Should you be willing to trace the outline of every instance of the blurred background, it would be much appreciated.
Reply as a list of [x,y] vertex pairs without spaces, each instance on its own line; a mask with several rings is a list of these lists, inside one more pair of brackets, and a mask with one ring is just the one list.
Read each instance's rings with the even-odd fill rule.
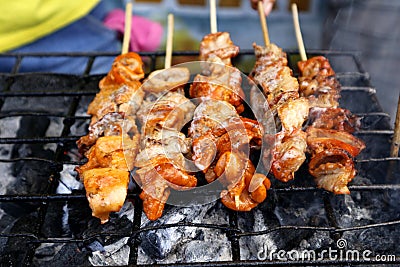
[[[292,3],[297,3],[304,42],[307,49],[324,49],[359,53],[362,64],[370,77],[384,111],[389,113],[393,122],[399,94],[400,77],[397,73],[397,66],[400,59],[400,50],[397,46],[400,42],[400,0],[276,0],[272,11],[267,18],[270,40],[284,49],[297,49],[290,7]],[[131,38],[141,39],[142,45],[137,51],[165,50],[167,13],[173,13],[175,17],[174,51],[197,50],[201,39],[210,32],[209,13],[209,0],[133,0],[133,15],[141,17],[150,22],[138,25],[134,18],[132,25],[137,34]],[[119,52],[123,28],[123,10],[127,0],[104,0],[86,16],[70,24],[35,41],[5,52],[17,53],[46,52]],[[252,49],[252,43],[263,44],[262,33],[257,12],[250,7],[250,0],[216,0],[218,30],[229,32],[234,43],[243,50]],[[46,65],[43,58],[25,58],[19,68],[19,72],[39,71],[44,72],[60,72],[76,73],[81,72],[85,65],[80,61],[72,62],[70,58],[53,60]],[[10,24],[10,28],[21,24],[13,10],[0,14],[0,25]],[[114,26],[119,27],[119,33],[105,26],[104,22],[110,11],[120,9],[120,16],[113,16],[118,22]],[[109,70],[112,60],[111,56],[107,61],[95,61],[91,73],[105,73]],[[2,56],[0,60],[0,72],[11,72],[15,63],[15,59]],[[55,0],[36,0],[28,3],[39,3],[45,6],[57,6],[66,9],[66,4],[61,4]],[[32,18],[24,22],[33,24],[39,9],[33,7],[29,14]],[[88,5],[89,1],[69,0],[74,5]],[[0,2],[0,7],[4,9],[13,2]],[[14,31],[3,25],[3,30],[9,33]],[[173,65],[185,59],[176,57]],[[242,71],[243,65],[236,65]],[[163,36],[158,39],[163,28]],[[13,8],[21,9],[19,5]],[[153,33],[152,38],[146,38]],[[347,62],[342,62],[345,68]]]
[[[324,49],[355,52],[360,53],[360,58],[365,69],[369,73],[384,111],[389,113],[393,123],[400,90],[400,78],[396,70],[400,57],[398,46],[400,39],[400,15],[400,1],[396,0],[276,0],[273,10],[267,18],[268,28],[271,41],[284,49],[297,49],[290,6],[293,2],[298,5],[301,27],[306,49]],[[166,28],[166,18],[168,13],[173,13],[175,17],[174,50],[196,50],[202,37],[210,31],[209,14],[209,0],[134,0],[134,13],[162,23]],[[252,49],[252,42],[263,44],[262,34],[258,14],[250,6],[250,0],[217,0],[217,14],[218,30],[229,32],[234,43],[242,49]],[[165,47],[163,42],[160,49]],[[112,0],[108,4],[113,5]]]
[[[210,32],[209,11],[209,0],[134,0],[133,10],[135,14],[160,22],[166,27],[167,13],[173,13],[175,17],[175,24],[174,49],[179,50],[194,50],[198,49],[199,42],[204,36]],[[276,0],[273,11],[268,17],[268,24],[271,41],[285,49],[293,49],[297,48],[296,40],[293,29],[293,22],[290,7],[291,3],[297,3],[300,12],[304,38],[307,48],[314,49],[321,48],[323,27],[327,12],[328,6],[326,0]],[[249,0],[217,0],[217,14],[218,30],[229,32],[234,43],[242,49],[252,49],[252,42],[263,44],[262,33],[257,12],[251,8]],[[111,6],[122,5],[113,1],[108,1],[107,4]]]

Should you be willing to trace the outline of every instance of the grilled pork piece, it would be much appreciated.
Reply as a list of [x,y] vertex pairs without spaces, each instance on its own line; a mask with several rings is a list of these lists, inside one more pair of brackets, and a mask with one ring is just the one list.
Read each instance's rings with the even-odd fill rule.
[[307,130],[307,141],[308,145],[312,152],[318,153],[326,149],[337,148],[343,149],[353,157],[355,157],[365,148],[365,144],[359,139],[355,137],[351,134],[347,132],[343,131],[327,129],[321,129],[310,126]]
[[343,131],[327,129],[321,129],[310,126],[307,130],[307,141],[308,147],[312,156],[309,165],[310,174],[314,176],[318,187],[323,188],[336,194],[349,194],[350,192],[347,187],[347,184],[355,177],[356,173],[352,157],[356,157],[365,147],[365,144],[359,139],[347,132]]
[[117,112],[121,112],[127,115],[135,114],[138,109],[143,101],[144,93],[140,88],[140,82],[133,83],[133,81],[130,86],[125,85],[117,86],[108,86],[101,89],[92,102],[88,105],[88,114],[92,115],[91,124],[92,125],[107,114]]
[[290,180],[294,179],[294,174],[304,162],[306,158],[305,152],[307,147],[306,138],[306,133],[301,130],[302,129],[298,129],[290,134],[283,132],[276,134],[276,137],[274,149],[272,153],[273,156],[271,166],[271,171],[275,178],[283,182],[287,182]]
[[156,93],[172,91],[176,88],[177,89],[182,87],[188,81],[190,77],[190,73],[187,68],[179,67],[173,67],[173,68],[158,70],[150,73],[146,80],[143,82],[142,89],[149,93]]
[[204,36],[200,44],[200,61],[207,61],[211,59],[216,57],[220,59],[224,65],[231,66],[231,58],[236,56],[239,52],[239,47],[235,45],[232,41],[228,32],[219,32],[213,33]]
[[86,171],[91,169],[103,167],[107,167],[114,168],[122,170],[127,170],[129,171],[133,169],[133,164],[139,149],[139,135],[136,135],[131,138],[127,135],[122,136],[105,136],[98,138],[96,142],[84,155],[88,158],[88,162],[75,170],[81,175]]
[[322,56],[319,56],[308,59],[307,61],[302,61],[298,62],[298,66],[300,74],[299,77],[300,91],[300,95],[308,98],[311,107],[316,107],[335,108],[339,106],[338,100],[340,97],[340,85],[335,77],[335,73],[331,67],[328,60]]
[[132,139],[128,135],[124,136],[106,136],[98,138],[96,142],[85,155],[88,159],[87,163],[76,169],[80,176],[83,180],[89,204],[92,210],[92,214],[104,223],[108,221],[109,213],[119,211],[125,201],[129,179],[129,171],[133,169],[133,163],[139,148],[139,136],[137,135]]
[[87,114],[92,115],[91,125],[96,122],[109,112],[122,112],[126,115],[130,115],[136,113],[143,99],[144,95],[143,91],[140,88],[141,84],[139,81],[145,76],[142,67],[143,63],[141,60],[140,56],[135,53],[129,53],[118,56],[114,61],[110,72],[100,81],[99,85],[100,91],[89,105]]
[[241,87],[241,80],[242,82],[240,71],[234,68],[230,67],[225,67],[225,71],[220,74],[209,76],[204,76],[199,74],[195,76],[189,92],[191,98],[213,99],[218,100],[225,101],[229,103],[234,106],[239,114],[243,112],[244,110],[243,100],[245,96],[243,91]]
[[336,194],[350,194],[347,184],[353,179],[356,174],[353,161],[346,151],[342,149],[334,148],[322,151],[313,155],[309,164],[309,170],[310,174],[314,176],[318,187],[332,192]]
[[200,59],[206,63],[203,62],[203,71],[204,75],[198,74],[194,79],[189,91],[190,98],[214,99],[228,102],[235,107],[238,113],[244,112],[243,100],[244,98],[244,93],[241,87],[242,80],[240,71],[238,69],[231,67],[231,58],[237,55],[239,51],[238,47],[234,45],[227,32],[219,32],[206,35],[200,43]]
[[[214,170],[217,176],[221,177],[228,189],[221,192],[221,200],[224,205],[232,210],[245,211],[249,211],[265,200],[267,195],[267,191],[271,185],[269,179],[265,177],[265,175],[259,173],[255,173],[255,169],[251,161],[248,159],[244,162],[245,156],[240,156],[240,153],[225,152],[218,161]],[[250,190],[252,183],[254,186],[254,190]],[[231,174],[234,170],[237,174]]]
[[89,205],[92,210],[92,215],[100,219],[102,224],[108,221],[110,212],[116,212],[120,210],[125,200],[127,192],[127,188],[129,181],[129,173],[127,170],[123,170],[112,168],[96,168],[85,171],[81,174],[86,192],[86,196],[89,202]]
[[309,124],[316,128],[337,130],[346,132],[351,133],[355,132],[360,126],[360,118],[354,115],[348,110],[340,108],[321,108],[315,107],[310,110],[309,120]]
[[77,145],[80,153],[83,154],[93,145],[94,145],[99,137],[104,136],[122,136],[123,132],[131,136],[137,135],[139,132],[137,128],[134,116],[126,116],[122,113],[112,112],[114,113],[108,113],[102,117],[99,121],[89,126],[89,132],[86,136],[82,136],[77,142]]
[[248,158],[251,149],[260,149],[262,140],[262,131],[258,122],[253,120],[239,117],[234,108],[229,103],[222,101],[210,100],[206,100],[197,107],[194,114],[194,119],[189,130],[189,136],[193,138],[193,159],[197,167],[205,173],[206,180],[210,183],[217,179],[228,189],[221,191],[221,199],[223,204],[231,209],[241,211],[249,211],[260,203],[265,200],[270,183],[267,177],[263,174],[255,173],[255,169],[252,163]]

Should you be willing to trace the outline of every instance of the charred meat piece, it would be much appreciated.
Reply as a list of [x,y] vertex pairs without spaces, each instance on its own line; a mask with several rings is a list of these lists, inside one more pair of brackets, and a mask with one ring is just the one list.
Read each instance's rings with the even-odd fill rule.
[[322,56],[319,56],[308,59],[307,61],[302,61],[298,62],[298,66],[300,74],[299,77],[300,91],[300,95],[308,98],[312,107],[316,107],[335,108],[339,106],[338,100],[340,97],[340,85],[335,77],[335,73],[331,67],[328,59]]
[[131,116],[126,116],[122,113],[114,113],[108,113],[102,117],[99,121],[89,126],[89,133],[85,136],[81,137],[77,142],[77,145],[80,153],[83,154],[93,145],[94,145],[99,137],[106,136],[121,136],[125,133],[131,136],[137,135],[139,132],[136,125],[135,117]]
[[204,76],[199,74],[195,77],[190,89],[189,93],[191,98],[213,99],[218,100],[225,101],[229,103],[234,106],[239,114],[244,111],[244,107],[243,103],[244,97],[244,93],[241,87],[242,78],[239,70],[231,67],[224,67],[225,71],[221,72],[221,74],[215,74],[215,73],[211,76]]
[[142,89],[146,92],[152,93],[156,93],[172,91],[176,88],[180,88],[186,84],[190,77],[190,73],[187,68],[179,67],[173,67],[173,68],[158,70],[150,73],[146,80],[143,82]]
[[326,190],[332,192],[336,194],[350,194],[347,184],[353,179],[356,173],[353,161],[346,152],[345,150],[337,148],[332,148],[327,150],[323,150],[315,154],[312,158],[309,164],[309,170],[311,175],[314,176],[317,186]]
[[306,137],[306,133],[300,129],[297,130],[288,135],[282,131],[276,135],[275,145],[273,149],[272,155],[273,155],[271,167],[271,171],[276,179],[285,182],[294,179],[294,174],[300,167],[306,159],[305,153],[307,148]]
[[82,178],[86,192],[86,196],[89,202],[90,207],[92,210],[92,215],[100,219],[102,224],[108,221],[110,212],[118,212],[125,201],[129,179],[129,173],[127,170],[123,170],[112,168],[95,168],[93,169],[87,170],[82,173]]
[[208,61],[210,58],[217,57],[221,59],[223,64],[226,65],[231,66],[231,58],[236,56],[239,52],[239,47],[235,45],[232,41],[228,32],[219,32],[213,33],[204,36],[200,44],[200,60],[204,61]]
[[323,129],[329,129],[341,131],[345,131],[349,133],[355,132],[360,126],[360,118],[352,114],[349,110],[341,108],[312,108],[310,111],[309,122],[313,127]]
[[343,131],[326,129],[321,129],[313,127],[308,127],[307,132],[307,141],[309,149],[314,153],[318,153],[326,149],[336,148],[340,148],[344,150],[348,153],[353,157],[355,157],[365,148],[365,144],[359,139],[355,137],[351,134],[347,132]]

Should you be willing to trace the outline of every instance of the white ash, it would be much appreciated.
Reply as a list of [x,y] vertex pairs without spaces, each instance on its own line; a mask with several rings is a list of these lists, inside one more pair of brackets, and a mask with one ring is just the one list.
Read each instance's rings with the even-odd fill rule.
[[[75,121],[75,122],[70,128],[71,135],[76,136],[83,136],[87,134],[88,133],[89,123],[89,116],[87,120],[82,120],[80,119]],[[85,105],[81,105],[82,100],[81,102],[80,100],[80,105],[75,113],[75,116],[88,116],[87,111],[87,106],[88,104]]]
[[[335,198],[334,206],[339,227],[344,228],[349,228],[371,224],[388,222],[398,220],[398,211],[399,195],[397,191],[387,190],[389,191],[366,191],[352,192],[351,195],[346,195],[340,198]],[[344,232],[341,238],[347,240],[347,249],[355,249],[359,251],[370,250],[376,253],[387,253],[396,254],[400,253],[398,242],[400,235],[400,227],[396,226],[387,226],[370,228],[354,231],[348,231]]]
[[71,194],[73,190],[79,190],[83,189],[83,184],[77,178],[77,174],[75,170],[76,165],[64,164],[63,169],[60,173],[60,182],[56,190],[57,194]]
[[[128,264],[128,257],[130,252],[130,248],[127,244],[128,238],[123,238],[114,243],[106,246],[97,245],[92,247],[99,249],[93,252],[92,251],[92,256],[88,258],[91,264],[95,266],[123,266]],[[64,164],[63,169],[60,173],[60,181],[56,192],[59,194],[70,194],[74,190],[83,190],[83,183],[77,179],[77,174],[75,170],[76,165]],[[134,211],[134,206],[130,201],[126,201],[121,210],[117,213],[119,217],[126,216],[129,220],[133,221]],[[68,221],[69,215],[68,204],[63,205],[63,229],[66,233],[70,232]],[[71,160],[77,160],[75,153],[70,153]]]
[[[215,229],[192,227],[175,227],[173,228],[161,229],[157,231],[153,231],[145,232],[142,237],[142,242],[139,248],[138,259],[138,264],[150,264],[154,263],[163,264],[184,262],[207,261],[225,261],[232,260],[231,250],[231,246],[225,234],[221,231]],[[226,212],[220,207],[215,208],[220,204],[211,203],[201,206],[185,207],[183,208],[175,207],[170,210],[155,222],[150,222],[144,217],[142,227],[176,223],[183,222],[199,223],[219,225],[226,225],[228,221]],[[161,254],[158,259],[153,255],[149,255],[149,248],[145,245],[150,242],[146,240],[151,234],[160,241],[158,248]]]
[[54,137],[62,136],[61,135],[64,124],[63,126],[63,118],[59,117],[50,117],[50,123],[48,128],[47,129],[45,136]]
[[[49,126],[46,131],[45,136],[48,137],[57,137],[61,136],[64,125],[63,122],[63,118],[57,117],[50,117],[50,122]],[[56,143],[47,143],[43,145],[44,150],[45,149],[48,149],[54,151],[56,151],[57,145]]]
[[[268,235],[255,235],[257,236],[252,236],[241,238],[239,242],[240,246],[240,256],[241,260],[259,260],[259,253],[262,253],[263,251],[274,252],[278,249],[273,239]],[[254,217],[254,223],[252,231],[257,232],[267,230],[268,228],[266,225],[263,214],[260,210],[256,209],[253,213]],[[239,224],[247,224],[243,220],[239,220]]]
[[[304,226],[309,225],[324,226],[327,224],[326,215],[323,206],[323,200],[315,195],[310,194],[306,199],[305,196],[294,196],[288,195],[278,196],[279,199],[278,204],[272,210],[270,206],[261,206],[255,209],[249,214],[240,214],[239,218],[239,229],[245,232],[259,232],[267,230],[272,230],[281,226]],[[288,251],[294,250],[300,252],[306,249],[317,249],[328,245],[333,242],[328,233],[289,229],[290,230],[277,230],[262,234],[240,238],[240,260],[262,260],[266,258],[273,260],[278,260],[277,251],[281,250]]]
[[[336,205],[336,209],[338,212],[337,220],[340,227],[346,228],[355,226],[361,222],[359,221],[373,221],[372,210],[365,206],[362,207],[358,204],[363,202],[360,192],[353,192],[349,195],[340,196],[342,198],[335,199]],[[379,207],[380,203],[376,203],[379,205],[376,207]],[[380,196],[376,195],[377,199]]]
[[70,134],[73,136],[83,136],[87,134],[88,133],[89,123],[86,121],[77,120],[70,128]]
[[64,245],[65,244],[49,243],[42,243],[36,248],[35,252],[35,256],[39,256],[40,254],[40,261],[37,262],[43,264],[47,262],[47,263],[51,262],[51,261],[54,257],[61,249]]
[[[64,164],[63,169],[60,173],[60,181],[56,190],[57,195],[58,194],[71,194],[73,190],[78,190],[83,188],[83,184],[76,178],[75,166],[74,165]],[[62,224],[62,229],[63,229],[65,233],[69,233],[70,229],[68,221],[69,217],[68,204],[63,205]]]
[[194,240],[187,243],[183,247],[182,253],[185,257],[182,262],[192,263],[190,262],[202,262],[223,261],[227,261],[232,260],[230,244],[227,244],[227,241],[216,239],[212,242],[212,246],[211,246],[203,241],[198,240]]
[[89,115],[87,113],[88,105],[93,101],[94,97],[95,96],[82,96],[77,109],[75,113],[75,116],[85,116]]
[[[15,178],[11,173],[11,169],[12,163],[0,163],[0,172],[2,175],[0,185],[0,193],[1,195],[5,195],[6,191],[8,186],[14,182]],[[3,209],[0,208],[0,220],[4,215],[5,213]]]
[[81,107],[80,109],[79,107],[75,113],[75,116],[88,116],[87,109],[88,108],[83,108]]
[[315,198],[313,202],[305,202],[304,205],[298,206],[297,207],[298,203],[293,203],[292,206],[277,206],[274,210],[274,214],[279,221],[280,225],[308,225],[310,218],[315,217],[319,218],[326,221],[325,215],[325,211],[323,207],[323,200],[319,198]]
[[[16,178],[12,175],[12,169],[11,171],[12,165],[14,163],[8,163],[0,162],[0,173],[2,174],[1,178],[0,187],[0,194],[5,196],[8,186],[14,182]],[[0,149],[1,155],[0,159],[10,159],[11,152],[12,148],[12,145],[3,145]],[[0,208],[0,220],[4,215],[4,210]]]
[[313,233],[311,237],[307,239],[303,239],[299,244],[297,250],[300,252],[307,250],[313,250],[315,251],[329,246],[333,248],[332,243],[333,245],[333,240],[330,236],[330,233],[327,231],[317,231]]
[[[17,135],[17,131],[19,127],[20,123],[21,117],[8,117],[6,118],[0,119],[0,138],[15,138]],[[12,163],[8,163],[0,162],[0,173],[2,174],[0,186],[0,194],[3,195],[5,194],[8,187],[11,183],[15,181],[15,177],[12,175],[11,171]],[[2,144],[0,148],[0,159],[11,159],[11,154],[14,144]],[[0,220],[4,216],[4,212],[0,207]]]
[[0,194],[3,195],[6,193],[7,188],[9,184],[15,180],[15,178],[12,174],[11,172],[11,168],[13,163],[0,163],[0,171],[2,175],[1,177],[0,190]]
[[128,261],[129,257],[130,249],[127,243],[129,239],[127,236],[110,245],[104,246],[104,251],[97,251],[93,252],[91,257],[89,257],[89,262],[94,266],[124,266],[128,265]]
[[[346,214],[342,214],[341,219],[340,217],[341,225],[347,227],[351,227],[354,222],[357,221],[362,220],[360,219],[372,220],[371,214],[370,210],[369,210],[364,207],[357,206],[354,201],[352,195],[345,195],[344,198],[344,204],[348,211]],[[353,192],[353,195],[355,195],[357,199],[357,194],[359,199],[361,198],[359,192]]]
[[[93,251],[88,259],[90,263],[94,266],[127,266],[130,252],[130,248],[127,243],[129,239],[128,237],[124,237],[113,243],[109,245],[104,246],[97,241],[95,241],[87,246]],[[134,206],[131,201],[127,200],[121,209],[117,214],[119,218],[125,216],[131,221],[133,221],[134,213]]]
[[17,136],[17,132],[20,126],[21,117],[8,117],[0,119],[0,138],[12,137],[16,137]]
[[[183,262],[194,262],[225,261],[232,260],[231,249],[230,243],[223,232],[215,229],[178,226],[180,227],[168,228],[145,232],[141,235],[142,242],[138,249],[138,264],[150,264],[154,263],[163,264]],[[220,207],[215,209],[215,203],[211,203],[203,206],[183,207],[172,207],[158,220],[153,222],[148,220],[146,216],[142,213],[142,223],[141,227],[147,227],[184,222],[227,225],[228,221],[226,211]],[[93,253],[89,260],[94,265],[111,265],[118,266],[127,264],[129,249],[126,238],[118,240],[113,246],[103,246]],[[150,242],[145,240],[150,235],[156,236],[159,243],[159,250],[162,251],[164,257],[156,259],[151,255],[149,255],[149,248],[145,246]],[[131,202],[127,201],[121,210],[118,214],[120,217],[125,215],[131,220],[133,220],[134,208]]]

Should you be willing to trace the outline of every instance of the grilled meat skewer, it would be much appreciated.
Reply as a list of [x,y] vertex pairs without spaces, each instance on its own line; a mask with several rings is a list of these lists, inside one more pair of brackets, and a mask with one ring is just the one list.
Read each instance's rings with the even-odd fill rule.
[[366,146],[362,141],[351,134],[356,130],[359,125],[359,120],[347,110],[338,107],[339,105],[338,100],[340,97],[340,85],[329,62],[325,57],[317,56],[304,61],[298,62],[299,71],[300,93],[303,96],[308,98],[310,103],[310,125],[307,129],[307,139],[308,149],[311,154],[311,159],[309,165],[309,171],[314,177],[318,187],[323,188],[336,194],[350,194],[347,184],[355,177],[356,172],[353,160]]
[[190,88],[189,93],[192,98],[200,98],[202,102],[198,106],[194,113],[194,117],[189,130],[189,135],[193,140],[193,159],[197,167],[205,173],[206,180],[210,183],[217,179],[227,188],[221,192],[221,201],[227,207],[234,210],[243,211],[250,210],[265,200],[270,183],[265,175],[255,173],[255,169],[252,163],[248,158],[249,148],[255,148],[261,144],[262,138],[261,128],[257,121],[242,118],[238,115],[244,111],[243,99],[244,95],[241,85],[241,72],[235,68],[231,67],[231,57],[236,56],[240,49],[232,43],[228,32],[218,32],[206,35],[200,43],[200,58],[203,62],[203,75],[198,74]]
[[84,184],[86,195],[94,217],[99,218],[103,224],[108,221],[110,212],[116,212],[120,210],[126,198],[130,172],[133,168],[137,153],[138,153],[140,136],[135,123],[135,114],[143,99],[144,94],[140,87],[140,79],[144,77],[141,58],[135,53],[127,53],[116,57],[109,73],[99,83],[100,91],[89,105],[88,112],[92,116],[88,135],[81,137],[77,142],[78,148],[88,159],[88,163],[75,168]]
[[142,87],[146,94],[146,98],[137,114],[138,119],[141,125],[141,150],[136,159],[135,165],[138,169],[136,171],[137,180],[140,184],[142,188],[142,192],[139,197],[143,200],[143,208],[146,215],[150,220],[155,220],[161,217],[166,202],[170,194],[170,188],[177,190],[183,190],[197,186],[197,180],[193,175],[188,172],[184,155],[190,151],[191,144],[190,139],[186,138],[180,131],[186,122],[191,120],[195,106],[184,95],[182,88],[188,81],[190,73],[187,68],[170,68],[150,74],[148,79],[144,82]]
[[[287,65],[286,53],[274,44],[269,44],[265,46],[260,46],[253,44],[256,58],[256,62],[250,75],[254,82],[262,89],[267,101],[267,105],[275,118],[277,131],[273,148],[266,146],[263,157],[264,165],[268,167],[271,159],[271,171],[276,179],[285,182],[294,179],[294,174],[300,167],[306,159],[306,135],[302,130],[302,126],[308,115],[309,109],[309,105],[307,99],[299,97],[299,86],[296,78],[292,76],[292,71]],[[267,135],[264,137],[269,140],[272,137]],[[272,155],[272,159],[266,155]]]

